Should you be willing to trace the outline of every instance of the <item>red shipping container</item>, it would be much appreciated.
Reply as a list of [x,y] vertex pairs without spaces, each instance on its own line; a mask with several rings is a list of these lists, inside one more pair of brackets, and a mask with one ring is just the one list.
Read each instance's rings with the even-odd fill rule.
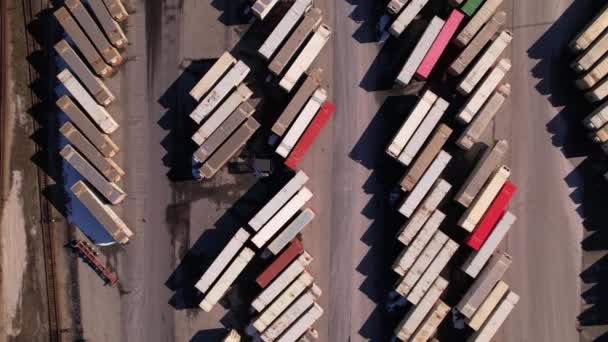
[[256,282],[263,288],[267,286],[300,254],[305,250],[301,241],[295,238],[290,244],[268,267],[256,278]]
[[418,80],[424,80],[428,77],[458,28],[464,17],[463,13],[456,9],[454,9],[449,16],[440,32],[422,61],[415,75]]
[[293,170],[296,170],[298,164],[312,145],[314,141],[335,110],[335,105],[327,100],[323,105],[297,143],[286,160],[285,165]]
[[517,189],[515,185],[510,182],[506,182],[482,218],[477,226],[469,236],[465,239],[465,243],[472,248],[476,250],[479,250],[490,234],[493,230],[500,218],[503,216],[510,201]]

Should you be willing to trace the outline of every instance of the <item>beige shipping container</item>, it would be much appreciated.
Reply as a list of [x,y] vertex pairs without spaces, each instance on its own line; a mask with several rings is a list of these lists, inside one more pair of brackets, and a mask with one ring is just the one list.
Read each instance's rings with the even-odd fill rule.
[[597,64],[583,76],[575,81],[575,84],[579,89],[584,90],[589,89],[593,87],[605,77],[608,73],[608,56],[604,56],[598,64]]
[[411,340],[413,342],[425,342],[430,340],[436,332],[439,326],[444,319],[447,315],[450,310],[450,307],[442,301],[438,300],[431,312],[417,330],[414,336]]
[[502,2],[502,0],[487,0],[471,19],[460,33],[459,33],[454,42],[457,46],[462,47],[467,46],[474,37],[482,27],[491,17],[496,11]]
[[580,52],[587,49],[608,26],[608,5],[605,5],[602,9],[584,29],[571,41],[569,45],[570,49],[574,52]]
[[606,31],[595,41],[587,51],[571,64],[571,67],[577,72],[582,72],[586,71],[590,69],[599,61],[601,57],[605,55],[608,50],[608,31]]
[[482,325],[493,311],[508,291],[510,286],[503,281],[499,281],[496,285],[492,291],[484,301],[472,318],[468,321],[468,325],[474,330],[476,331],[480,329]]

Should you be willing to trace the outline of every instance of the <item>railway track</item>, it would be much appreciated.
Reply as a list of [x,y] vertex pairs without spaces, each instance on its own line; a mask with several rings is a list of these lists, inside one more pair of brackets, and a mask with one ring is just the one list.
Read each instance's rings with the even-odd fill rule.
[[[52,207],[48,200],[42,195],[42,191],[49,185],[49,175],[42,168],[38,168],[38,180],[40,192],[39,197],[41,214],[40,212],[45,273],[49,325],[49,341],[53,342],[60,341],[60,330],[58,309],[57,302],[55,264],[55,252],[53,244],[53,229],[54,221]],[[50,51],[49,46],[51,42],[52,32],[50,27],[44,31],[45,36],[41,37],[47,46],[41,46],[30,34],[26,34],[26,38],[27,52],[28,56],[37,51],[43,50],[48,62],[48,68],[52,67],[50,56]],[[37,15],[42,11],[50,7],[48,2],[44,0],[23,0],[23,13],[24,25],[27,25],[37,19]],[[43,113],[46,123],[43,127],[38,120],[33,120],[33,133],[43,129],[50,131],[52,128],[50,124],[52,119]],[[29,65],[28,75],[29,77],[29,84],[33,84],[40,76],[33,66]],[[49,158],[50,154],[38,144],[35,144],[35,153]],[[34,91],[30,88],[30,105],[33,107],[39,100]],[[49,97],[52,95],[52,84],[50,80],[48,85]]]

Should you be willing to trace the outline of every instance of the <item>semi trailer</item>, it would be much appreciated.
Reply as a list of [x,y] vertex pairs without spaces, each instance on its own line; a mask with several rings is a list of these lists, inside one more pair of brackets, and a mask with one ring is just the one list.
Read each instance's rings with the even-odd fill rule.
[[296,0],[285,15],[275,27],[274,29],[262,45],[258,51],[261,56],[267,60],[270,60],[273,54],[289,34],[304,14],[312,5],[312,0]]
[[459,33],[454,42],[458,47],[466,47],[482,27],[491,17],[496,11],[498,7],[499,7],[503,0],[486,0],[482,6],[465,26],[461,32]]
[[499,303],[505,296],[509,289],[509,285],[503,281],[499,281],[470,320],[469,319],[467,323],[474,331],[478,331]]
[[256,278],[256,282],[263,290],[271,282],[296,258],[304,251],[304,249],[301,241],[297,239],[294,239],[285,250],[283,250],[279,256]]
[[267,248],[272,254],[276,255],[291,241],[314,219],[315,215],[314,211],[310,208],[306,208],[271,242]]
[[602,9],[570,43],[569,45],[570,49],[574,52],[580,52],[586,50],[600,35],[608,26],[608,5],[605,5]]
[[88,3],[98,21],[100,23],[103,30],[110,41],[116,48],[123,48],[128,44],[128,40],[125,34],[119,24],[114,20],[109,12],[101,0],[88,0]]
[[447,287],[448,281],[441,277],[439,277],[433,284],[429,290],[425,295],[419,304],[410,309],[406,315],[398,325],[395,330],[395,334],[397,338],[403,341],[409,341],[409,340],[436,303],[441,295]]
[[391,142],[386,151],[392,158],[398,158],[404,148],[420,124],[424,119],[431,108],[438,98],[439,97],[430,90],[426,90],[423,95],[407,117],[406,121],[401,126],[396,134],[391,141]]
[[428,0],[411,0],[405,8],[398,16],[389,28],[389,32],[395,37],[399,37],[400,36],[428,2]]
[[401,86],[406,86],[409,84],[430,48],[442,29],[445,23],[445,21],[436,16],[431,21],[420,38],[397,77],[395,82]]

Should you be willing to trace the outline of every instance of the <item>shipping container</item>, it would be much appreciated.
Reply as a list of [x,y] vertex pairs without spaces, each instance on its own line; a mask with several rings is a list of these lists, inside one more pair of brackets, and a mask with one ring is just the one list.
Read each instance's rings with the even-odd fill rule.
[[286,249],[256,278],[256,281],[263,290],[271,282],[296,258],[304,251],[304,249],[301,241],[295,238]]
[[505,296],[509,289],[509,285],[502,281],[499,281],[471,319],[468,321],[468,325],[475,331],[478,331],[499,303]]
[[264,342],[271,342],[277,340],[299,317],[303,315],[311,308],[316,305],[315,301],[318,296],[314,291],[312,288],[298,298],[284,313],[268,327],[260,337]]
[[202,293],[206,293],[213,283],[217,280],[221,273],[228,265],[233,258],[234,258],[244,245],[247,240],[249,239],[250,235],[244,228],[240,228],[209,266],[194,286]]
[[279,76],[309,36],[320,26],[322,19],[322,11],[316,7],[306,13],[305,17],[277,54],[269,65],[269,69],[274,75]]
[[590,69],[599,61],[601,57],[605,55],[608,50],[608,30],[607,32],[602,33],[600,37],[578,58],[570,66],[577,72],[582,72],[586,71]]
[[583,120],[583,124],[589,129],[598,129],[605,125],[608,121],[608,101],[606,101],[598,107],[590,114]]
[[416,156],[428,138],[437,125],[447,109],[450,103],[439,97],[431,109],[417,129],[399,156],[397,160],[406,166],[408,166]]
[[482,27],[491,17],[495,13],[497,9],[504,0],[486,0],[482,6],[466,25],[456,38],[454,42],[458,47],[463,47],[469,44],[469,43]]
[[389,32],[395,37],[399,37],[421,11],[424,6],[428,3],[428,0],[411,0],[407,5],[403,11],[402,11],[389,28]]
[[303,171],[298,171],[294,177],[261,209],[258,212],[248,223],[251,228],[256,231],[259,231],[285,204],[291,198],[300,190],[309,179],[308,175]]
[[116,205],[123,201],[127,194],[119,187],[117,185],[106,180],[102,174],[97,170],[79,153],[70,145],[68,144],[60,151],[60,155],[101,194],[112,204]]
[[259,231],[252,239],[252,241],[258,248],[262,248],[275,234],[279,232],[284,225],[312,198],[313,194],[305,185],[294,197],[289,200],[285,206],[278,211],[275,216],[270,219]]
[[259,54],[267,60],[270,60],[272,56],[281,44],[290,33],[303,15],[312,5],[312,0],[296,0],[295,2],[277,25],[262,45],[258,51]]
[[315,215],[314,211],[310,208],[306,208],[269,244],[268,249],[272,254],[276,255],[291,241],[314,219]]
[[309,73],[307,78],[298,90],[278,119],[272,127],[272,131],[279,136],[283,136],[283,135],[312,95],[319,86],[322,79],[323,69],[317,68]]
[[581,90],[585,90],[589,89],[593,87],[605,77],[608,73],[608,56],[604,56],[599,63],[598,63],[590,70],[584,75],[575,81],[575,85]]
[[453,9],[441,30],[416,71],[416,78],[419,80],[426,80],[434,68],[458,28],[464,17],[462,13],[456,9]]
[[503,139],[496,142],[492,148],[488,148],[476,165],[455,197],[455,201],[459,203],[465,207],[469,207],[476,196],[492,173],[496,170],[504,158],[509,148],[508,140]]
[[593,103],[604,100],[608,94],[608,78],[606,78],[599,83],[588,92],[585,94],[585,98],[589,101]]
[[387,6],[388,12],[394,15],[397,15],[403,8],[408,1],[409,0],[391,0]]
[[286,166],[293,170],[296,170],[297,166],[309,149],[335,110],[335,106],[333,103],[326,101],[321,107],[306,130],[302,135],[300,139],[292,150],[285,162]]
[[192,89],[189,93],[191,97],[198,101],[216,84],[237,61],[229,52],[224,52],[217,60],[213,65],[206,73],[197,83]]
[[112,159],[104,157],[82,134],[72,123],[66,122],[59,130],[77,150],[88,160],[111,182],[118,182],[125,173]]
[[497,250],[498,246],[506,235],[516,219],[516,216],[509,212],[506,212],[502,217],[494,229],[478,251],[471,253],[461,268],[466,273],[473,278],[476,278],[479,273],[496,250]]
[[78,79],[82,82],[84,86],[100,105],[106,106],[113,102],[116,98],[106,86],[103,81],[93,74],[84,62],[64,39],[59,42],[55,45],[54,49],[62,58]]
[[406,217],[410,217],[419,204],[429,191],[431,187],[439,177],[452,158],[450,154],[442,150],[431,164],[424,174],[419,182],[405,199],[399,209],[399,212]]
[[327,98],[327,94],[325,90],[319,87],[315,92],[300,113],[281,141],[275,152],[284,158],[286,158],[298,141],[320,108]]
[[512,33],[507,30],[503,30],[493,41],[469,71],[457,87],[458,92],[464,95],[471,93],[482,79],[496,62],[502,53],[512,41]]
[[88,3],[93,12],[94,16],[96,17],[109,40],[111,44],[118,48],[123,48],[128,44],[128,40],[125,34],[119,24],[114,20],[101,0],[88,0]]
[[80,27],[65,7],[61,7],[54,12],[54,15],[64,30],[70,37],[78,49],[90,65],[95,71],[96,74],[102,77],[108,77],[112,75],[113,71],[112,67],[107,64]]
[[506,297],[501,303],[481,329],[470,337],[468,341],[475,342],[491,342],[494,336],[518,302],[520,297],[513,292],[509,292]]
[[512,260],[510,255],[506,253],[501,253],[503,254],[494,255],[486,267],[482,271],[480,275],[466,293],[457,305],[457,309],[466,317],[470,319],[494,287],[503,276],[510,265]]
[[437,300],[437,301],[431,312],[418,328],[415,333],[414,336],[411,340],[413,342],[425,342],[430,340],[436,332],[439,326],[444,319],[447,315],[451,308],[441,300]]
[[472,17],[477,10],[483,2],[483,0],[467,0],[467,1],[461,8],[461,9],[468,17]]
[[323,23],[315,32],[294,61],[284,76],[279,83],[280,87],[289,92],[291,91],[301,77],[311,65],[331,36],[331,29]]
[[63,69],[57,76],[58,79],[65,87],[82,107],[88,115],[104,133],[110,134],[114,132],[119,126],[109,113],[101,105],[100,106],[71,73],[68,69]]
[[502,188],[509,178],[511,173],[510,169],[506,166],[503,165],[496,170],[483,187],[472,203],[461,217],[457,224],[469,232],[473,231],[495,199]]
[[459,138],[456,142],[457,145],[464,150],[468,150],[472,148],[474,144],[478,142],[486,129],[504,103],[506,99],[511,93],[511,88],[510,84],[501,84],[498,88],[491,96],[489,100],[484,105],[472,121],[465,129]]
[[116,214],[109,205],[103,203],[88,187],[83,181],[77,181],[71,188],[72,193],[76,196],[89,211],[110,234],[115,241],[122,244],[126,243],[135,235],[127,226]]
[[438,98],[436,94],[429,90],[426,90],[416,105],[409,114],[407,118],[391,141],[391,142],[386,151],[392,157],[397,158],[408,142],[420,124],[424,119],[431,108]]
[[203,165],[200,170],[202,178],[210,178],[214,176],[217,171],[221,168],[242,148],[260,126],[260,124],[251,116],[243,125],[238,128],[234,134],[219,147]]
[[409,340],[415,332],[418,327],[431,310],[443,292],[447,288],[448,282],[440,276],[433,284],[429,290],[425,295],[419,304],[410,309],[404,318],[398,325],[395,330],[395,334],[401,341],[409,341]]
[[433,212],[445,197],[451,188],[451,184],[440,178],[435,183],[429,192],[429,194],[422,203],[416,210],[413,215],[406,223],[398,233],[398,240],[408,246],[414,237],[427,221]]
[[286,330],[282,336],[280,336],[277,342],[290,342],[295,341],[301,336],[320,318],[323,313],[323,310],[316,302],[312,307],[293,324]]
[[224,338],[222,342],[239,342],[241,341],[241,337],[236,330],[231,330],[228,335]]
[[508,204],[516,191],[517,187],[508,181],[503,187],[498,195],[473,232],[464,240],[467,245],[475,250],[479,250],[484,242],[492,231],[498,221],[505,211]]
[[247,102],[244,102],[232,113],[229,116],[193,154],[193,159],[198,162],[201,163],[205,162],[209,156],[219,148],[237,128],[255,112],[255,108]]
[[116,66],[122,64],[123,58],[119,51],[109,42],[93,18],[84,6],[79,0],[65,0],[65,5],[76,19],[87,35],[101,54],[105,61],[112,66]]
[[278,3],[278,0],[258,0],[252,5],[251,9],[254,15],[255,16],[261,20],[263,20],[277,3]]
[[222,275],[211,288],[199,305],[205,312],[210,312],[215,304],[220,300],[229,289],[237,278],[252,259],[256,252],[246,247],[245,247],[233,261]]
[[453,130],[448,126],[444,124],[440,124],[435,130],[431,138],[420,154],[415,160],[413,164],[409,167],[400,182],[401,188],[405,191],[411,191],[417,183],[420,178],[445,144],[452,133]]
[[200,124],[220,103],[230,92],[242,82],[250,72],[250,68],[242,61],[238,61],[234,67],[228,71],[225,75],[206,96],[190,115],[190,116],[196,123]]
[[93,123],[68,96],[65,95],[58,99],[56,103],[60,110],[67,115],[69,119],[96,148],[100,152],[102,153],[104,157],[110,158],[114,156],[119,150],[118,146],[109,138],[109,136],[101,132]]
[[462,74],[495,34],[506,24],[506,12],[500,11],[495,14],[483,27],[480,31],[459,55],[451,65],[448,70],[448,73],[454,76]]
[[459,246],[455,241],[449,239],[447,241],[425,271],[407,296],[407,300],[412,304],[417,305],[428,290],[433,282],[435,281],[457,250]]
[[216,111],[212,113],[199,129],[192,135],[192,140],[199,146],[203,144],[215,131],[240,105],[251,97],[253,93],[245,84],[240,84],[237,88],[219,107]]
[[442,29],[445,23],[443,20],[436,16],[431,21],[420,38],[397,77],[395,82],[401,86],[407,86],[412,79],[421,63]]
[[106,6],[106,7],[112,16],[116,21],[121,22],[127,19],[128,17],[128,13],[122,3],[121,0],[103,0]]
[[469,123],[476,115],[486,101],[498,86],[505,76],[511,67],[511,61],[508,59],[501,59],[497,66],[487,75],[482,82],[476,89],[465,104],[457,116],[457,120],[465,124]]
[[580,52],[586,50],[600,35],[608,26],[608,5],[605,5],[601,11],[594,17],[592,21],[588,23],[586,27],[571,41],[569,45],[570,49],[574,52]]

